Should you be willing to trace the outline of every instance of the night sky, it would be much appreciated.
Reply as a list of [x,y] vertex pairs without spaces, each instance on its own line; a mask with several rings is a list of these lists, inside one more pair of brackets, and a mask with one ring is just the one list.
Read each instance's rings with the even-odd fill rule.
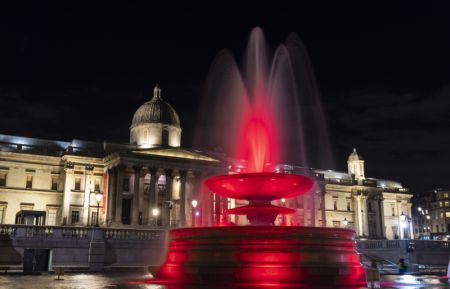
[[153,87],[157,82],[162,88],[163,96],[179,113],[183,130],[183,146],[190,147],[200,103],[200,98],[210,66],[219,51],[227,47],[239,60],[243,55],[249,32],[255,25],[262,28],[271,47],[283,42],[290,32],[296,32],[307,47],[314,67],[324,103],[337,170],[347,170],[346,159],[355,146],[366,160],[366,176],[399,181],[415,193],[436,187],[450,186],[450,63],[450,7],[443,5],[444,1],[422,1],[416,4],[406,1],[386,4],[364,1],[364,5],[341,1],[325,2],[315,1],[311,4],[292,4],[273,2],[269,5],[254,4],[245,6],[234,2],[215,2],[206,6],[172,3],[164,8],[150,1],[117,3],[113,1],[93,2],[62,1],[53,3],[35,1],[31,4],[19,3],[16,7],[0,5],[0,133],[70,141],[74,139],[128,142],[130,121],[136,109],[151,97]]

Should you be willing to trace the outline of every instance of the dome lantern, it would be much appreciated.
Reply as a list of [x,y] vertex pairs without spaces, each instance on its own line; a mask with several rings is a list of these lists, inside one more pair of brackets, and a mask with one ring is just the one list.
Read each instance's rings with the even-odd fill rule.
[[349,155],[347,163],[348,163],[348,171],[349,173],[354,175],[356,180],[365,179],[365,174],[364,161],[361,155],[360,156],[354,147],[353,150],[351,154]]

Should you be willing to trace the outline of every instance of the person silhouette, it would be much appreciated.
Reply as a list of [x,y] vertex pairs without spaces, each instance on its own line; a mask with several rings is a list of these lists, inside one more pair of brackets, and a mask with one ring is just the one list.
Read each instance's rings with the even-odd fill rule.
[[407,267],[403,258],[401,258],[400,260],[399,258],[398,267],[399,267],[398,270],[398,274],[401,274],[402,275],[406,273],[408,267]]

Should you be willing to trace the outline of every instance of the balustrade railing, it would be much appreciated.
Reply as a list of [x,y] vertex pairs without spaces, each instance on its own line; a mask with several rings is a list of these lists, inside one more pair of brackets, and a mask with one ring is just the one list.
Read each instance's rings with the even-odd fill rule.
[[78,227],[50,226],[17,225],[4,225],[0,224],[0,238],[15,238],[38,239],[46,238],[51,239],[90,239],[92,236],[93,230],[101,230],[105,239],[120,240],[160,240],[164,235],[164,230],[146,230],[128,229],[100,228]]
[[357,240],[357,248],[362,250],[367,249],[394,249],[405,248],[405,251],[409,244],[413,246],[414,250],[442,250],[442,249],[446,250],[450,250],[450,241],[441,241],[419,240],[413,240],[406,239],[402,240]]

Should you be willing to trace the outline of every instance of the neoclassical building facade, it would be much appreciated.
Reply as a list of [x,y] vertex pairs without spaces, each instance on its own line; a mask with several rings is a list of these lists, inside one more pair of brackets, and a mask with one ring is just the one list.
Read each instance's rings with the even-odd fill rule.
[[161,98],[161,89],[157,86],[154,90],[153,98],[138,108],[132,120],[129,144],[98,143],[76,140],[65,142],[4,135],[0,135],[0,223],[16,223],[50,225],[71,225],[132,226],[136,227],[149,226],[181,226],[191,223],[190,200],[200,198],[201,185],[204,178],[208,176],[227,173],[228,164],[218,158],[181,147],[181,131],[179,118],[175,110]]
[[[153,97],[138,108],[132,119],[129,143],[94,142],[75,140],[68,142],[38,139],[5,135],[0,135],[0,223],[58,226],[100,226],[142,228],[167,227],[226,223],[247,224],[246,218],[226,215],[225,210],[236,205],[236,201],[221,198],[204,190],[203,181],[208,176],[231,173],[236,169],[236,163],[223,155],[201,152],[181,147],[181,126],[179,117],[174,108],[162,99],[161,90],[157,85],[153,91]],[[278,201],[280,205],[295,208],[297,213],[289,216],[279,217],[276,224],[353,228],[360,238],[384,238],[391,239],[412,237],[411,206],[411,194],[399,183],[385,180],[366,178],[363,158],[354,150],[348,158],[348,172],[342,172],[283,165],[278,165],[275,171],[310,175],[318,181],[312,192],[296,198]]]

